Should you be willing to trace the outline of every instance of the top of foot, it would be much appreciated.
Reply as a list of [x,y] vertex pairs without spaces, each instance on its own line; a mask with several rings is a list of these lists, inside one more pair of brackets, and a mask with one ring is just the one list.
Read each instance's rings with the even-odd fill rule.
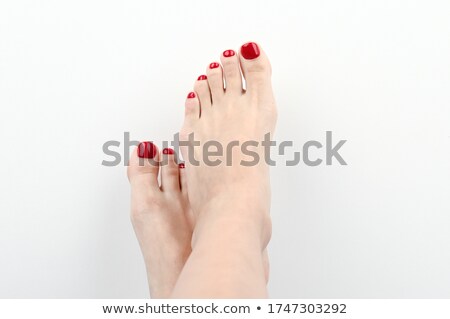
[[[271,66],[268,58],[259,44],[250,42],[241,46],[238,52],[229,49],[220,54],[220,62],[214,61],[207,65],[206,74],[199,76],[194,84],[193,90],[187,96],[185,108],[185,120],[180,133],[181,141],[195,140],[200,144],[194,147],[182,146],[181,149],[186,166],[190,202],[196,215],[198,215],[207,202],[219,196],[233,196],[237,194],[253,199],[245,202],[257,204],[261,210],[268,211],[270,195],[268,168],[264,160],[264,149],[261,144],[267,132],[272,134],[275,128],[277,113],[271,82]],[[208,156],[208,152],[215,152],[221,149],[223,155]]]

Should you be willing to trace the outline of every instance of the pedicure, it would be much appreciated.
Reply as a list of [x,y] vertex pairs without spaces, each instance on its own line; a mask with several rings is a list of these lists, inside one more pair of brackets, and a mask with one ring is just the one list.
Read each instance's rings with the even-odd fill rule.
[[195,92],[190,92],[187,97],[187,98],[191,99],[189,98],[195,98],[196,96]]
[[174,150],[170,148],[164,148],[163,150],[163,154],[168,155],[172,155],[174,154]]
[[151,159],[154,158],[157,152],[157,148],[156,147],[153,143],[149,142],[141,142],[138,147],[138,156],[141,158],[147,158]]
[[209,65],[210,69],[214,69],[219,67],[219,63],[215,62],[214,62]]
[[242,44],[241,51],[240,49],[241,54],[245,59],[250,60],[254,59],[260,56],[260,52],[259,48],[257,44],[253,42],[249,42],[243,45]]
[[235,55],[235,51],[233,50],[226,50],[223,52],[223,56],[226,57],[230,57]]
[[202,80],[206,80],[207,78],[207,76],[205,75],[200,75],[197,80],[200,80],[198,81]]
[[185,168],[185,164],[183,163],[181,163],[178,165],[180,169],[184,169]]

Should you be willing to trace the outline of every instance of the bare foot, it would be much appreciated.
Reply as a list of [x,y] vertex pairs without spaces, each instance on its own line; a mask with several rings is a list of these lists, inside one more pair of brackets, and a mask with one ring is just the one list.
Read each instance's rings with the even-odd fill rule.
[[[181,148],[185,160],[190,203],[197,219],[205,211],[217,204],[225,212],[224,206],[244,204],[248,209],[239,212],[241,218],[253,218],[252,214],[258,214],[267,223],[270,206],[270,194],[269,171],[264,159],[264,148],[261,143],[267,133],[273,134],[276,122],[276,107],[271,85],[271,68],[268,58],[256,43],[247,43],[241,47],[239,56],[232,50],[226,50],[221,57],[221,65],[215,61],[209,65],[205,75],[199,77],[194,86],[194,91],[189,94],[186,101],[185,120],[179,137],[183,141],[188,142],[190,134],[200,145],[194,148],[185,146]],[[209,140],[222,145],[224,156],[214,158],[223,161],[220,165],[215,166],[205,164],[204,146]],[[249,160],[241,150],[241,146],[248,141],[259,143],[251,149],[258,154],[259,160],[257,164],[249,166],[242,165],[241,160]],[[238,146],[233,147],[227,156],[227,150],[231,144],[238,142]],[[197,166],[190,161],[194,158],[201,163]],[[246,90],[243,89],[243,76],[246,84]]]
[[[186,179],[183,164],[179,167],[175,162],[175,157],[172,149],[166,149],[160,154],[156,146],[149,142],[142,142],[134,152],[130,161],[128,169],[128,176],[131,187],[131,220],[145,261],[150,292],[152,298],[168,298],[171,294],[180,273],[191,251],[191,241],[193,222],[186,190]],[[158,162],[161,157],[167,158],[168,163],[160,167]],[[161,170],[161,187],[158,183],[158,176]]]
[[[180,273],[191,251],[191,239],[194,226],[193,215],[187,197],[187,188],[184,164],[176,165],[171,150],[165,149],[162,155],[158,154],[157,147],[144,141],[133,155],[128,170],[128,175],[132,189],[132,201],[131,216],[136,235],[139,242],[146,266],[150,292],[152,298],[168,298],[171,294]],[[140,155],[144,158],[154,155],[155,165],[161,155],[167,157],[169,166],[161,166],[161,172],[162,184],[159,188],[157,180],[160,165],[152,166],[150,162],[142,160],[139,156],[139,149],[141,150]],[[267,252],[265,252],[265,274],[268,281],[269,269]]]
[[[198,211],[193,215],[187,196],[188,183],[186,173],[175,164],[174,157],[171,150],[165,150],[160,155],[155,145],[144,141],[133,154],[128,170],[132,193],[131,219],[145,260],[151,296],[155,298],[165,298],[169,297],[191,252],[191,239],[194,226],[194,215],[198,221],[202,211],[207,211],[211,204],[223,203],[223,212],[227,211],[226,201],[242,199],[242,194],[249,196],[247,203],[254,203],[248,211],[248,218],[255,212],[261,219],[263,227],[263,237],[270,237],[270,219],[268,219],[270,192],[267,167],[261,162],[251,168],[239,167],[239,162],[243,157],[240,151],[233,151],[233,165],[211,170],[193,169],[190,175],[193,190],[189,195]],[[276,112],[270,84],[270,66],[266,57],[255,44],[250,43],[241,48],[241,64],[247,83],[247,92],[243,91],[238,56],[231,50],[225,51],[222,58],[223,70],[218,63],[211,63],[207,72],[209,78],[206,82],[206,76],[201,76],[195,85],[196,93],[190,94],[186,104],[186,120],[181,134],[186,140],[189,133],[194,132],[201,141],[214,140],[224,144],[232,140],[245,141],[252,140],[260,142],[265,133],[272,133],[275,125]],[[262,268],[266,283],[269,275],[269,267],[266,244],[262,244]],[[154,165],[162,156],[168,158],[168,165],[161,167],[161,188],[158,183],[159,165]],[[223,76],[227,84],[226,90],[223,89]],[[200,108],[204,125],[200,125]],[[222,178],[221,182],[214,182],[214,177]],[[258,153],[263,156],[261,147],[257,147]],[[252,186],[256,188],[245,191],[242,189]],[[186,147],[183,156],[188,159]],[[214,112],[213,107],[223,107]],[[152,163],[141,159],[153,159]],[[239,130],[243,124],[245,129]],[[201,156],[198,152],[195,157]],[[208,182],[202,185],[202,181]]]
[[[180,132],[181,150],[186,163],[186,172],[189,191],[189,199],[195,218],[195,227],[192,240],[192,252],[180,276],[172,296],[179,298],[262,298],[267,296],[266,286],[268,271],[268,263],[266,248],[271,236],[270,207],[270,187],[268,166],[265,162],[265,149],[262,143],[267,133],[272,134],[276,123],[276,108],[270,81],[271,67],[265,54],[256,43],[247,43],[241,47],[239,56],[232,50],[225,51],[221,57],[222,66],[215,61],[208,66],[206,75],[200,76],[194,85],[194,91],[188,94],[185,111],[185,121]],[[215,163],[211,164],[206,153],[211,150],[210,145],[216,153],[214,157]],[[257,160],[242,149],[245,144],[257,155]],[[243,165],[243,161],[247,162],[253,159],[253,165]],[[245,79],[246,89],[244,90],[242,75]]]

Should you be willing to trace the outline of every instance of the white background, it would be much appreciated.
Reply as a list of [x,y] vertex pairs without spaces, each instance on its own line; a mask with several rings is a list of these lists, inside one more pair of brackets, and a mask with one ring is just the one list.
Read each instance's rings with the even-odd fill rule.
[[341,153],[349,166],[287,167],[281,163],[272,170],[274,231],[270,248],[272,269],[270,287],[271,297],[296,298],[355,298],[450,297],[450,9],[447,1],[178,1],[89,1],[2,1],[0,5],[0,126],[1,138],[0,197],[0,297],[137,298],[148,297],[144,266],[128,217],[129,189],[124,167],[102,167],[102,144],[109,140],[123,141],[123,131],[129,131],[134,140],[168,141],[182,124],[184,98],[198,75],[226,49],[237,49],[245,41],[258,40],[272,60],[274,86],[279,107],[278,140],[293,140],[298,149],[311,138],[324,142],[326,130],[331,130],[335,139],[347,139]]

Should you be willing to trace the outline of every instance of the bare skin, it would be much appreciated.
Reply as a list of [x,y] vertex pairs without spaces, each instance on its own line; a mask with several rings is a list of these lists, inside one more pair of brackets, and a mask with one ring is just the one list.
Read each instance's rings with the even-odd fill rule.
[[[181,140],[187,141],[190,133],[194,133],[195,140],[200,142],[200,148],[182,147],[183,158],[188,159],[197,158],[201,163],[197,166],[187,160],[186,165],[187,184],[189,189],[189,199],[196,222],[192,240],[192,252],[177,282],[172,296],[183,298],[262,298],[267,297],[263,255],[271,236],[270,207],[270,191],[269,170],[264,160],[264,150],[260,143],[266,133],[273,133],[276,122],[276,108],[271,85],[271,69],[269,61],[264,52],[256,44],[252,43],[242,47],[240,55],[223,54],[221,58],[222,66],[212,63],[207,69],[207,80],[200,79],[194,83],[194,93],[187,96],[185,121],[180,134]],[[248,141],[257,141],[259,146],[252,148],[261,158],[257,165],[243,166],[240,161],[247,159],[239,147],[232,149],[231,158],[221,157],[223,164],[218,166],[211,166],[204,163],[203,145],[209,141],[216,141],[225,148],[234,140],[240,145]],[[246,91],[243,90],[241,71],[246,83]],[[225,165],[226,161],[231,159],[231,165]]]
[[[128,176],[131,187],[131,220],[145,261],[151,298],[168,298],[171,294],[180,273],[191,252],[191,241],[193,225],[193,220],[187,195],[187,188],[184,172],[175,162],[174,155],[160,153],[153,144],[155,150],[154,163],[139,157],[139,148],[134,151],[128,167]],[[161,167],[158,163],[161,156],[168,158],[168,164]],[[161,187],[158,183],[159,170],[161,175]]]
[[[194,166],[186,160],[186,169],[179,169],[173,160],[173,155],[156,152],[145,153],[138,149],[132,157],[128,171],[132,192],[132,221],[145,259],[151,294],[153,298],[180,297],[184,298],[203,297],[214,298],[267,297],[266,286],[269,268],[266,247],[270,237],[271,228],[269,215],[270,193],[268,169],[263,161],[252,167],[239,166],[239,161],[245,158],[238,147],[232,154],[233,165],[212,167],[201,162],[200,166]],[[208,79],[200,79],[194,84],[195,96],[186,100],[186,119],[179,136],[185,140],[192,131],[202,144],[209,140],[215,140],[225,146],[231,141],[262,141],[265,133],[272,133],[276,123],[276,111],[270,83],[270,65],[263,51],[251,60],[225,53],[221,58],[223,67],[209,67],[207,71]],[[147,163],[139,163],[139,154],[158,160],[160,156],[168,156],[170,165],[160,167]],[[243,92],[240,64],[247,84],[247,90]],[[189,148],[182,148],[183,158],[189,159]],[[202,159],[201,148],[195,150],[195,157]],[[263,160],[264,155],[261,146],[255,149]],[[157,179],[160,170],[162,179],[160,188]],[[223,86],[223,78],[226,82],[226,91]]]
[[[131,201],[131,218],[143,255],[146,266],[150,293],[152,298],[169,298],[181,272],[191,252],[191,239],[194,226],[193,214],[188,201],[186,175],[182,164],[177,171],[173,155],[156,153],[154,162],[140,159],[138,155],[139,150],[137,148],[133,153],[128,169],[128,174],[130,181],[132,194]],[[267,283],[269,274],[269,262],[266,250],[264,256],[265,277]],[[167,166],[160,166],[158,162],[163,157],[167,157]],[[158,174],[161,175],[162,185],[158,185]]]

